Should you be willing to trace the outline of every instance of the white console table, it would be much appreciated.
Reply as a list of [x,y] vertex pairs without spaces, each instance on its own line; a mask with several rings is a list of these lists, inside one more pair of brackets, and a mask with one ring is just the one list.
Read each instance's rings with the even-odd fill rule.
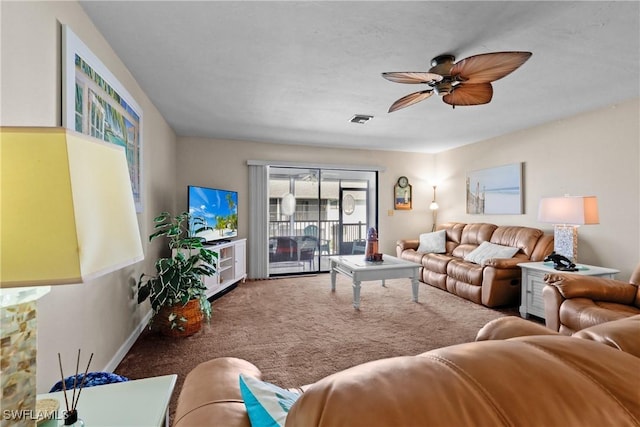
[[580,270],[572,272],[555,270],[552,263],[538,262],[531,262],[527,263],[519,263],[522,272],[521,289],[521,303],[519,310],[521,317],[526,318],[531,314],[545,320],[544,303],[542,296],[542,291],[545,285],[544,275],[553,273],[557,274],[570,273],[591,276],[598,276],[608,278],[614,278],[619,271],[614,269],[581,264],[576,265]]
[[207,288],[206,295],[209,298],[223,291],[235,283],[242,281],[244,282],[247,276],[246,269],[246,239],[242,238],[226,242],[209,245],[205,245],[206,248],[215,252],[218,254],[218,262],[217,271],[214,276],[204,278],[204,283]]
[[[103,427],[136,426],[155,427],[168,426],[168,405],[177,379],[177,375],[162,376],[83,388],[77,405],[78,417],[84,421],[86,427]],[[66,409],[63,391],[38,395],[36,399],[56,399],[60,402],[58,420],[52,420],[39,424],[39,427],[63,426],[63,413]],[[70,400],[72,395],[67,390],[67,395]]]

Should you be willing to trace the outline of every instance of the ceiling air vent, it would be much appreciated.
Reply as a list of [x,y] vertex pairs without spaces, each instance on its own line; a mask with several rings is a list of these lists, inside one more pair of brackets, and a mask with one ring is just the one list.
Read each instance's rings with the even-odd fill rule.
[[356,114],[358,115],[354,115],[350,120],[350,122],[359,124],[363,124],[372,119],[374,117],[370,115],[366,115]]

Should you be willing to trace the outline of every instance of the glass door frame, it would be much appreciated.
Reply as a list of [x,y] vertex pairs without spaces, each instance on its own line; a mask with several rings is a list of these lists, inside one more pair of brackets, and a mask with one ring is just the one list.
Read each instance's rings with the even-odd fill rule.
[[[346,253],[342,243],[344,235],[343,226],[344,218],[342,194],[346,191],[364,191],[365,220],[365,229],[360,231],[365,238],[367,227],[377,227],[378,217],[377,201],[378,197],[378,170],[364,170],[323,167],[293,166],[270,166],[268,179],[269,185],[268,197],[269,249],[269,277],[320,273],[329,271],[328,256],[341,253],[351,254],[354,248],[350,248]],[[282,195],[272,193],[273,181],[272,176],[284,172],[290,172],[288,191],[295,195],[296,190],[294,173],[314,175],[317,179],[317,189],[313,203],[316,210],[314,219],[306,218],[312,211],[299,211],[300,203],[308,203],[312,201],[311,196],[300,200],[296,196],[294,213],[289,216],[287,229],[289,236],[279,236],[279,226],[274,227],[274,223],[284,222],[276,217],[280,214]],[[297,268],[292,264],[292,268],[282,269],[279,273],[275,272],[278,258],[272,256],[274,252],[272,241],[283,240],[287,237],[298,240],[303,239],[305,234],[304,229],[313,225],[306,222],[314,222],[316,227],[314,236],[308,236],[315,238],[317,246],[308,270],[303,264],[302,269]],[[323,184],[336,181],[338,188],[337,199],[328,198]],[[332,230],[330,215],[332,200],[338,211],[338,217],[336,221],[337,233]],[[357,182],[364,182],[365,186],[353,186]],[[348,186],[342,187],[344,181]],[[322,209],[325,209],[324,220]],[[300,226],[295,225],[302,222]]]

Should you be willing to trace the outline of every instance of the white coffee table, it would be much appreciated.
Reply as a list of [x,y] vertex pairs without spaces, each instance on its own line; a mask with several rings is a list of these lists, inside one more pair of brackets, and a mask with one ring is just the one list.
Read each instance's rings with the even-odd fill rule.
[[[167,410],[177,377],[177,375],[161,376],[84,388],[78,400],[77,410],[79,418],[83,420],[87,427],[145,426],[150,427],[168,426],[168,415]],[[66,407],[63,391],[38,395],[36,399],[58,399],[60,406],[58,420],[50,420],[40,425],[44,427],[63,426],[62,417]],[[67,396],[69,400],[72,396],[72,392],[68,391]]]
[[331,267],[331,290],[335,292],[336,280],[336,274],[338,273],[352,278],[353,284],[353,305],[355,309],[359,309],[360,305],[360,290],[362,281],[366,281],[381,280],[384,287],[386,279],[405,278],[411,279],[412,287],[412,301],[418,302],[419,276],[419,271],[420,265],[415,263],[384,254],[382,262],[366,262],[363,254],[359,255],[337,256],[329,256]]

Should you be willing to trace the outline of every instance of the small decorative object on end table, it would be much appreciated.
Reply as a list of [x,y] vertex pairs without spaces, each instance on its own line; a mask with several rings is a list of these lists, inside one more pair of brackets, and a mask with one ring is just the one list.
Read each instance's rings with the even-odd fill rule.
[[67,393],[66,383],[62,365],[61,356],[58,352],[58,358],[65,403],[66,410],[64,414],[64,426],[70,426],[82,427],[85,425],[82,419],[78,417],[77,405],[86,380],[90,364],[93,357],[93,353],[91,354],[83,377],[79,385],[77,382],[79,375],[80,350],[79,348],[77,358],[76,371],[72,385],[73,389],[72,399],[70,406]]
[[383,258],[381,253],[378,253],[378,237],[376,229],[372,227],[368,229],[366,245],[365,250],[365,261],[370,262],[382,262]]
[[[550,273],[560,273],[554,267],[552,262],[531,262],[527,263],[519,263],[522,272],[521,287],[522,285],[521,296],[520,315],[524,318],[532,315],[545,320],[544,303],[542,297],[542,289],[545,287],[544,276]],[[576,266],[578,271],[566,272],[572,274],[578,274],[590,276],[597,276],[615,279],[615,274],[619,273],[619,270],[588,265],[580,264]]]
[[[175,374],[161,376],[103,385],[87,388],[82,392],[82,399],[79,403],[78,410],[87,426],[129,427],[134,426],[169,427],[168,407],[177,378]],[[38,395],[38,399],[55,399],[64,406],[64,396],[62,391]]]
[[569,272],[577,271],[579,270],[573,262],[566,257],[560,254],[558,254],[554,251],[544,259],[544,262],[552,262],[555,270]]

